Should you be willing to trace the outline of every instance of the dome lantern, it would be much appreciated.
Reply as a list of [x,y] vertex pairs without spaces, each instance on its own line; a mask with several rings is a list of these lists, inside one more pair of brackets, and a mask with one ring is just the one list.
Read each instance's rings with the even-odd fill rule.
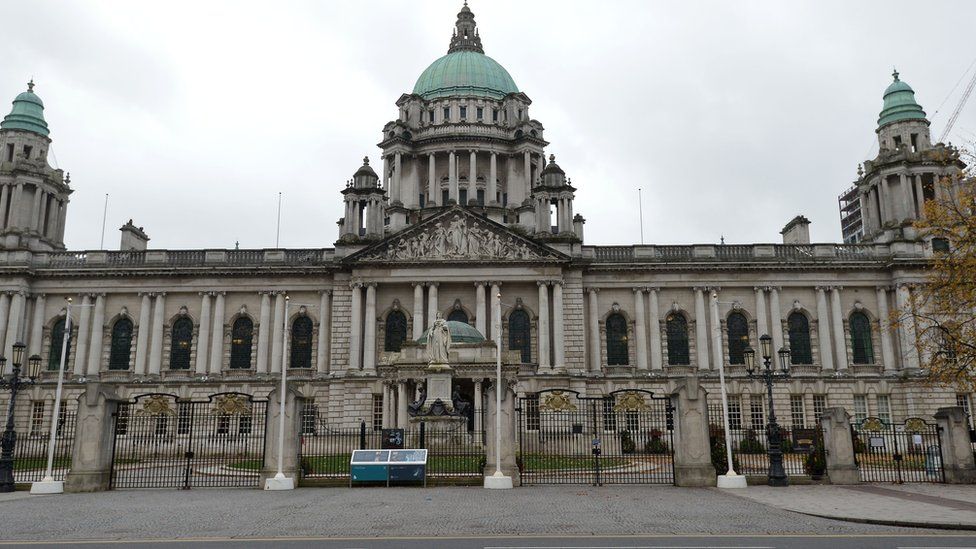
[[879,115],[878,124],[879,128],[895,122],[910,120],[923,120],[927,122],[926,113],[916,101],[914,90],[905,82],[900,80],[898,70],[892,73],[893,81],[884,92],[884,103],[883,108]]
[[34,84],[32,79],[28,84],[28,90],[21,93],[14,99],[12,111],[0,123],[0,129],[9,130],[22,130],[32,132],[45,137],[49,136],[49,129],[43,115],[44,105],[41,99],[33,92]]

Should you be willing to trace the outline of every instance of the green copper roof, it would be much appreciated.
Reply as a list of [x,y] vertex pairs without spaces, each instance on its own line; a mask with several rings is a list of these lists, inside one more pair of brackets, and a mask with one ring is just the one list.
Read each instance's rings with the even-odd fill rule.
[[30,131],[45,136],[49,135],[48,126],[43,116],[44,105],[42,101],[33,91],[34,84],[32,80],[28,85],[28,91],[23,92],[14,99],[12,111],[0,123],[0,129],[13,129]]
[[475,95],[498,99],[519,91],[513,79],[501,65],[490,57],[476,51],[462,50],[451,52],[435,61],[420,75],[412,92],[421,96],[426,100],[454,95]]
[[[447,321],[452,343],[477,343],[484,342],[485,338],[477,329],[466,323],[457,321]],[[417,342],[425,345],[428,337],[429,329],[426,329]]]
[[879,127],[895,122],[914,119],[926,120],[926,114],[922,108],[916,101],[913,89],[906,83],[899,80],[899,74],[896,70],[893,74],[894,82],[884,91],[884,104],[878,122]]

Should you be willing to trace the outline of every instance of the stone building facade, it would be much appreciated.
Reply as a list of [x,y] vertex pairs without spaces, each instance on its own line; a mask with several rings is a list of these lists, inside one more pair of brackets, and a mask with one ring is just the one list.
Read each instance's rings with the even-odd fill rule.
[[43,382],[27,391],[18,418],[28,429],[46,429],[65,328],[66,298],[72,298],[72,324],[66,371],[68,400],[93,381],[110,384],[124,397],[157,391],[195,398],[231,390],[266,396],[284,368],[330,425],[404,426],[425,363],[418,340],[437,316],[468,323],[486,339],[456,346],[456,384],[477,409],[495,366],[495,340],[502,339],[504,363],[520,396],[555,387],[595,396],[630,387],[668,393],[678,378],[694,373],[717,398],[719,367],[726,369],[733,412],[744,422],[763,413],[762,387],[746,377],[741,351],[765,333],[792,351],[792,381],[776,386],[777,414],[808,425],[826,407],[843,406],[858,416],[925,417],[971,396],[921,384],[912,326],[889,327],[889,312],[903,306],[922,277],[933,246],[911,230],[924,202],[953,190],[943,182],[964,168],[952,147],[930,143],[927,120],[910,87],[897,77],[887,90],[877,132],[881,149],[876,159],[865,162],[856,185],[865,224],[860,244],[810,244],[805,218],[794,219],[783,232],[784,244],[595,246],[584,244],[584,218],[574,211],[574,185],[546,149],[542,124],[529,116],[531,101],[502,66],[486,55],[470,8],[460,11],[448,52],[422,73],[413,90],[397,99],[398,117],[383,127],[380,163],[365,162],[340,190],[345,209],[334,248],[151,250],[145,230],[130,223],[123,227],[121,251],[64,249],[64,219],[71,190],[68,176],[47,166],[48,130],[41,101],[29,86],[0,126],[0,344],[6,357],[18,339],[45,362]]

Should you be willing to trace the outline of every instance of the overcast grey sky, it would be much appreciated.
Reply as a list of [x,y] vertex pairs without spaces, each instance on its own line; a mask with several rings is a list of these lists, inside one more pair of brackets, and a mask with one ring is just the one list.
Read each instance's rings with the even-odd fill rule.
[[[471,0],[487,54],[501,63],[533,101],[532,116],[544,124],[550,149],[578,189],[574,211],[585,216],[588,244],[639,243],[637,188],[643,188],[644,236],[647,243],[748,242],[777,242],[783,224],[800,212],[811,219],[814,241],[840,241],[836,196],[853,182],[857,164],[876,153],[874,128],[893,64],[914,88],[938,137],[965,84],[948,94],[976,56],[972,34],[976,2],[816,1],[727,2]],[[148,231],[152,248],[273,247],[277,193],[284,192],[281,244],[287,247],[332,247],[342,212],[339,191],[367,153],[376,162],[382,125],[397,115],[396,98],[411,90],[422,70],[445,52],[461,0],[361,1],[129,1],[0,0],[4,34],[0,81],[3,114],[32,75],[45,105],[58,167],[71,172],[73,193],[65,238],[70,249],[98,248],[104,195],[110,194],[106,248],[118,248],[119,228],[129,217]],[[976,99],[972,99],[957,123],[952,142],[976,136]]]

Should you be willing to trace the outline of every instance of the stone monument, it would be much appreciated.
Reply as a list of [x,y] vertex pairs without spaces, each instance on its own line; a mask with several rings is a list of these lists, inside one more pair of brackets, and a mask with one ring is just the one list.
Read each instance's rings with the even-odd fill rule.
[[449,354],[452,340],[449,325],[438,311],[435,321],[427,333],[426,352],[427,365],[424,385],[420,391],[420,399],[408,406],[408,413],[412,416],[410,420],[414,424],[423,421],[428,428],[435,432],[443,432],[458,429],[466,422],[466,417],[456,405],[459,401],[458,396],[452,389],[453,368],[449,365]]

